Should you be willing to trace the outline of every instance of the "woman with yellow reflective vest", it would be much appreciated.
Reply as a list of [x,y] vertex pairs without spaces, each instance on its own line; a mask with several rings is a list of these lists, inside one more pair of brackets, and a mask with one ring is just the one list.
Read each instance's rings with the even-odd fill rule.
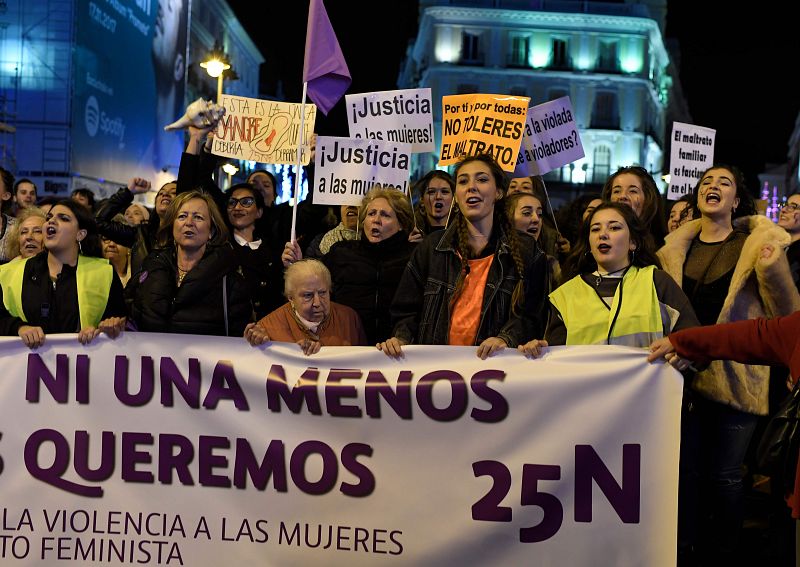
[[[565,283],[550,294],[551,314],[544,340],[533,340],[517,348],[530,357],[538,357],[547,345],[576,345],[609,344],[643,347],[675,330],[699,325],[688,299],[672,278],[660,269],[647,231],[629,205],[621,203],[604,203],[596,208],[582,228],[579,242],[565,266]],[[569,279],[569,274],[579,274]],[[690,364],[686,360],[684,369]]]
[[15,260],[0,267],[0,292],[2,296],[0,307],[0,335],[19,335],[27,346],[33,348],[43,345],[47,333],[78,333],[79,342],[87,344],[102,331],[115,338],[126,324],[122,286],[111,265],[101,257],[101,249],[94,219],[86,208],[70,200],[64,200],[53,205],[48,212],[44,228],[44,245],[46,250],[31,258]]

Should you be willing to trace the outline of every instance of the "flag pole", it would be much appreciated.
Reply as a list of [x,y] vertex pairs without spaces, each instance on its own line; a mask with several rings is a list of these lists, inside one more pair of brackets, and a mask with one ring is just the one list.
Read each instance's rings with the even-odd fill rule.
[[298,132],[297,147],[297,157],[294,188],[292,203],[292,220],[290,238],[291,242],[296,242],[296,225],[297,209],[301,174],[304,133],[305,113],[308,81],[304,81],[303,86],[299,128]]

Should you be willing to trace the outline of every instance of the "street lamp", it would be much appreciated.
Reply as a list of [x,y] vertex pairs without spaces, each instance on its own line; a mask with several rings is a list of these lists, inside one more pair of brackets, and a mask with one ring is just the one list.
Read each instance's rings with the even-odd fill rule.
[[222,166],[222,170],[227,174],[228,188],[230,188],[232,184],[232,176],[236,174],[240,170],[236,166],[231,163],[227,163]]
[[228,58],[219,44],[215,44],[214,48],[208,53],[206,60],[200,63],[201,68],[205,69],[208,74],[213,78],[217,78],[217,102],[219,103],[222,93],[223,79],[226,71],[230,70],[231,66]]

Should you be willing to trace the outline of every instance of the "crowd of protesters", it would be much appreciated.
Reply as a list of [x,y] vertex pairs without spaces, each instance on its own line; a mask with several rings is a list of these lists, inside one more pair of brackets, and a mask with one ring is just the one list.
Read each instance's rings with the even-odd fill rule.
[[405,344],[472,345],[481,359],[509,347],[532,359],[542,356],[551,345],[612,344],[650,348],[684,374],[679,511],[679,557],[688,564],[701,553],[707,558],[736,557],[743,513],[743,464],[759,418],[768,415],[798,376],[797,365],[782,373],[757,364],[797,361],[797,345],[782,356],[718,354],[740,362],[713,360],[705,350],[692,347],[692,336],[671,344],[670,334],[702,325],[750,320],[750,337],[762,320],[789,316],[770,333],[795,332],[800,293],[800,194],[788,197],[777,224],[758,214],[740,171],[731,165],[715,165],[704,172],[693,193],[667,207],[650,173],[638,166],[624,166],[610,176],[599,194],[587,194],[552,212],[541,178],[509,178],[489,155],[467,156],[449,173],[435,169],[417,180],[411,196],[376,186],[358,206],[314,206],[312,197],[298,206],[294,235],[291,206],[275,204],[276,179],[264,169],[223,191],[212,181],[216,160],[208,151],[211,128],[192,128],[177,179],[157,188],[152,209],[135,198],[154,189],[146,179],[137,178],[100,203],[88,189],[76,189],[68,200],[38,200],[36,184],[0,168],[0,335],[19,336],[31,349],[42,345],[50,333],[75,333],[84,344],[104,333],[112,337],[134,331],[239,336],[255,346],[275,341],[297,343],[309,357],[325,346],[373,345],[392,357],[402,357]]

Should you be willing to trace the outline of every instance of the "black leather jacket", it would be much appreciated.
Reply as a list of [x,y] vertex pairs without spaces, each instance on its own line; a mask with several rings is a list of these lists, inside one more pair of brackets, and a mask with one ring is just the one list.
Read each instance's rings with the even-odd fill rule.
[[[436,232],[426,237],[413,253],[400,282],[391,309],[394,331],[393,335],[411,344],[448,344],[451,315],[450,302],[462,265],[456,251],[457,229],[455,224],[444,231]],[[511,305],[513,292],[519,277],[505,231],[495,223],[495,234],[489,246],[494,243],[495,258],[491,265],[486,284],[475,345],[492,336],[502,338],[510,348],[533,338],[542,336],[546,322],[547,269],[545,255],[530,236],[518,233],[525,272],[522,303],[514,313]]]

